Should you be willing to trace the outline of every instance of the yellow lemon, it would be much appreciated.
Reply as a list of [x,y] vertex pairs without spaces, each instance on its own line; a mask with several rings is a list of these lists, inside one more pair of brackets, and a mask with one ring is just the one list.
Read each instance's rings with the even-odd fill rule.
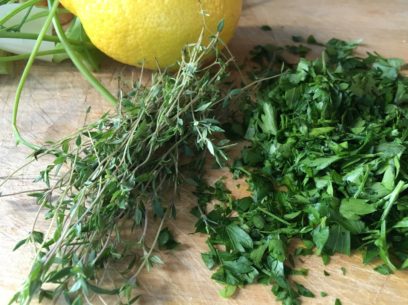
[[122,63],[154,69],[158,67],[167,67],[176,63],[180,57],[182,48],[187,44],[197,42],[204,27],[206,37],[216,33],[219,22],[223,20],[225,24],[220,36],[226,43],[232,38],[241,13],[242,0],[85,0],[61,0],[62,4],[80,19],[85,30],[94,45],[109,56]]

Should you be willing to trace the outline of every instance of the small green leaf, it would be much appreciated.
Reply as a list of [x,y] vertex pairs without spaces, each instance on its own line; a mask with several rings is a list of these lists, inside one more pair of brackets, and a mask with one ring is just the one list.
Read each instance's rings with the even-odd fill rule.
[[309,35],[306,41],[309,44],[323,46],[323,44],[317,41],[317,40],[313,35]]
[[301,36],[295,35],[291,37],[293,42],[303,42],[304,38]]
[[163,217],[164,214],[164,210],[161,203],[160,199],[156,196],[153,199],[153,210],[155,215],[159,217]]
[[315,296],[316,295],[304,286],[296,282],[295,281],[295,285],[299,294],[305,297],[307,297],[314,298]]
[[234,224],[233,224],[226,226],[226,231],[229,238],[234,249],[240,252],[245,252],[245,249],[252,249],[253,246],[253,242],[250,236],[243,230],[238,226]]
[[262,31],[272,31],[272,28],[268,25],[263,25],[260,27]]
[[267,248],[268,248],[268,244],[265,243],[255,249],[250,253],[250,257],[253,262],[257,265],[261,263],[263,257]]
[[201,253],[201,256],[203,261],[207,267],[210,270],[214,268],[216,264],[213,253],[209,252],[211,253]]
[[364,264],[368,264],[372,262],[379,257],[379,251],[377,247],[369,247],[364,251],[363,256],[363,262]]
[[158,241],[159,248],[166,249],[174,249],[178,244],[178,243],[174,238],[171,232],[168,228],[165,228],[161,230],[159,234]]
[[71,269],[70,267],[66,267],[56,272],[53,272],[49,277],[46,282],[57,283],[64,278],[70,275],[71,273]]
[[383,157],[389,158],[400,155],[401,154],[405,151],[406,147],[405,146],[398,143],[390,142],[386,142],[379,144],[376,149],[377,151],[378,152],[383,154],[385,156]]
[[219,291],[219,295],[224,298],[231,298],[235,293],[237,289],[237,286],[230,285],[226,285],[224,288]]
[[214,156],[215,154],[215,152],[213,144],[211,141],[212,140],[207,139],[206,141],[208,152],[209,150],[210,154]]
[[69,293],[74,293],[81,289],[84,286],[82,285],[86,285],[85,281],[81,278],[79,279],[73,284],[69,290]]
[[384,186],[386,188],[391,191],[394,189],[395,185],[395,168],[393,164],[389,164],[383,176],[382,183]]
[[393,227],[394,228],[408,228],[408,216],[406,217],[405,217],[397,222]]
[[78,135],[75,141],[76,146],[79,147],[81,146],[82,142],[81,136],[79,135]]
[[61,147],[64,153],[68,153],[69,147],[69,142],[68,140],[64,140],[61,145]]
[[301,164],[307,167],[312,168],[318,171],[322,170],[326,168],[335,162],[336,162],[341,159],[341,157],[336,155],[335,156],[318,158],[312,159],[307,158],[303,160],[302,160]]
[[205,103],[201,105],[196,109],[195,108],[195,112],[203,112],[209,110],[207,109],[213,105],[213,103],[212,102],[209,102]]
[[225,24],[225,22],[223,18],[222,21],[221,19],[217,26],[217,32],[219,32],[219,33],[223,31]]
[[259,229],[263,229],[265,225],[265,223],[264,219],[261,215],[257,214],[253,216],[252,220],[255,227]]
[[328,240],[329,236],[329,228],[327,227],[321,227],[320,225],[313,231],[312,236],[313,234],[313,240],[317,247],[317,249],[316,253],[319,255],[321,254],[325,245]]
[[383,265],[380,265],[374,268],[374,270],[383,275],[388,275],[393,273],[391,269],[385,264],[381,264]]
[[40,303],[45,299],[52,300],[54,298],[54,294],[53,291],[41,289],[39,295],[39,297],[38,298]]
[[280,261],[285,261],[286,257],[285,246],[282,240],[277,238],[273,238],[269,240],[268,245],[268,249],[270,253],[270,257],[271,256]]
[[149,262],[153,265],[163,265],[164,263],[162,259],[158,256],[156,255],[151,256],[149,258]]
[[335,130],[335,127],[321,127],[317,128],[313,128],[310,132],[309,135],[313,137],[322,136],[320,135],[325,135]]
[[342,301],[341,303],[340,299],[336,298],[335,303],[334,305],[342,305]]
[[20,241],[16,243],[15,248],[14,246],[13,251],[15,251],[25,244],[27,243],[28,238],[21,240]]
[[321,254],[323,264],[326,266],[330,263],[331,257],[327,254]]
[[334,225],[330,227],[330,232],[329,237],[326,244],[327,249],[331,250],[333,254],[334,253],[338,253],[336,252],[347,254],[345,255],[350,255],[351,249],[351,237],[350,232],[339,225]]
[[340,209],[340,213],[346,218],[352,220],[356,220],[360,219],[360,216],[370,214],[376,211],[376,207],[372,204],[367,204],[367,200],[351,198],[346,198],[341,201]]
[[261,115],[261,120],[259,124],[265,134],[277,135],[278,131],[278,128],[276,120],[276,115],[275,111],[273,107],[270,103],[263,103],[262,106],[263,112]]

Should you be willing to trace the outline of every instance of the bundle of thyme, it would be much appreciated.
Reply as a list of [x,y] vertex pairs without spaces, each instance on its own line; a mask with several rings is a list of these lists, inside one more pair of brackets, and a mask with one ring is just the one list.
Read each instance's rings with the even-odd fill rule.
[[[42,298],[56,299],[62,295],[68,303],[77,305],[87,301],[90,291],[100,294],[118,294],[126,305],[137,300],[131,295],[141,269],[161,262],[159,258],[153,253],[166,217],[175,214],[174,205],[179,185],[183,180],[179,161],[182,154],[193,159],[192,167],[199,166],[204,151],[209,151],[220,164],[226,157],[222,149],[228,143],[224,140],[216,140],[213,135],[223,132],[212,113],[226,97],[221,86],[228,74],[226,70],[229,61],[219,56],[202,66],[203,59],[217,51],[217,36],[204,47],[200,42],[186,47],[177,73],[153,73],[151,84],[146,87],[138,81],[132,90],[122,98],[114,114],[106,114],[96,122],[86,125],[76,133],[60,141],[40,147],[33,153],[32,159],[51,157],[55,158],[40,174],[37,181],[45,183],[47,189],[32,194],[50,222],[50,229],[45,233],[33,230],[29,236],[18,244],[16,248],[28,243],[35,243],[36,255],[30,272],[22,288],[11,300],[27,305],[37,293]],[[125,276],[121,287],[100,287],[101,275],[100,270],[113,261],[123,260],[129,263],[129,268],[120,271]],[[145,240],[149,225],[149,213],[161,221],[153,242],[149,244]],[[130,220],[134,239],[130,241],[121,235],[123,225],[128,226]]]

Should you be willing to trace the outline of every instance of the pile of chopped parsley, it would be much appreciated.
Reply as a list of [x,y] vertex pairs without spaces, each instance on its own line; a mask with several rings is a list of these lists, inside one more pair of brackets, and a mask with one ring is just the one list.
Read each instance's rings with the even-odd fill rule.
[[[375,270],[383,274],[389,274],[398,269],[408,268],[408,137],[408,79],[399,73],[404,63],[398,59],[386,59],[374,53],[363,58],[355,55],[356,43],[332,39],[326,45],[321,57],[311,61],[302,58],[296,66],[284,65],[278,77],[263,84],[256,91],[256,105],[247,106],[251,111],[244,121],[246,131],[244,137],[249,143],[230,169],[236,177],[245,177],[251,193],[250,197],[235,199],[220,179],[213,187],[201,182],[197,188],[198,204],[193,213],[199,218],[195,231],[208,234],[209,252],[201,254],[205,264],[214,271],[212,278],[225,286],[220,295],[227,297],[233,295],[237,288],[247,284],[260,283],[272,285],[272,291],[284,305],[300,304],[300,296],[315,297],[309,290],[289,277],[296,272],[294,256],[315,254],[321,256],[325,264],[329,263],[330,256],[336,253],[350,254],[358,249],[362,254],[363,263],[376,263]],[[271,48],[258,47],[256,59],[264,64],[257,73],[265,75],[273,75],[274,64],[279,58]],[[295,250],[289,246],[300,241]]]

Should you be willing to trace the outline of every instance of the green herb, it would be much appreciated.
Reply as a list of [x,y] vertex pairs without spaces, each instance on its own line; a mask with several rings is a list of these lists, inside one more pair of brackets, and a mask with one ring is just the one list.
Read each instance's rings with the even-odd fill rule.
[[341,303],[340,299],[336,298],[335,303],[335,305],[342,305],[342,301]]
[[324,46],[325,45],[317,41],[315,37],[313,35],[309,35],[306,40],[301,36],[297,35],[293,35],[295,36],[292,36],[292,41],[297,43],[302,42],[306,42],[308,44],[322,46]]
[[229,298],[233,296],[236,291],[237,287],[235,286],[228,285],[219,291],[219,295],[224,298]]
[[305,39],[301,36],[296,35],[292,36],[292,41],[295,42],[303,42],[304,40]]
[[301,44],[297,46],[286,46],[286,50],[291,53],[295,55],[297,55],[302,56],[302,57],[307,55],[311,49]]
[[[164,262],[154,253],[157,247],[171,249],[177,245],[170,231],[162,227],[166,219],[175,215],[175,203],[178,193],[178,186],[184,181],[180,171],[184,168],[179,162],[180,155],[194,156],[194,160],[187,167],[200,169],[206,150],[221,164],[227,159],[222,149],[229,143],[225,140],[217,140],[215,135],[224,132],[212,113],[225,99],[222,83],[228,74],[226,70],[229,60],[220,55],[206,65],[202,64],[204,58],[215,51],[218,39],[214,37],[208,46],[193,44],[185,49],[178,73],[155,73],[148,88],[136,81],[133,89],[122,97],[115,112],[105,115],[94,123],[86,124],[76,133],[57,142],[50,142],[36,150],[31,157],[31,162],[41,158],[52,158],[52,162],[41,171],[36,181],[45,185],[45,189],[32,194],[50,222],[48,233],[36,232],[34,223],[32,233],[25,239],[17,244],[16,249],[29,242],[36,246],[35,258],[30,272],[22,288],[11,300],[23,304],[29,304],[35,295],[56,300],[62,295],[71,304],[82,304],[87,300],[89,292],[100,294],[116,294],[128,305],[135,301],[133,293],[140,271]],[[123,280],[120,287],[104,287],[102,270],[119,261],[129,262],[128,267],[120,270]],[[252,240],[239,226],[230,225],[226,231],[233,244],[240,252],[252,247]],[[153,242],[145,240],[152,222],[156,222],[158,227]],[[130,227],[133,231],[131,240],[125,233]],[[230,288],[225,294],[232,294]]]
[[315,37],[313,35],[309,35],[306,41],[309,44],[321,46],[323,46],[325,45],[317,41]]
[[346,275],[347,271],[346,268],[342,267],[341,266],[342,275]]
[[309,297],[314,298],[315,296],[313,292],[312,292],[308,289],[302,285],[298,283],[295,283],[295,285],[297,289],[297,290],[301,296]]
[[160,248],[169,249],[174,249],[178,244],[178,243],[174,238],[171,232],[168,228],[165,228],[161,230],[158,237],[158,244]]
[[327,297],[328,295],[329,294],[323,291],[321,293],[320,291],[320,296],[323,297]]
[[292,269],[291,271],[291,275],[298,275],[307,276],[309,272],[309,269],[302,268],[300,269]]
[[388,275],[393,273],[391,269],[385,264],[381,264],[383,265],[380,265],[374,268],[375,271],[383,275]]
[[[384,263],[375,270],[385,275],[408,265],[408,234],[406,222],[408,215],[408,174],[405,170],[408,164],[408,79],[399,74],[403,62],[396,59],[388,59],[370,53],[364,58],[352,55],[358,43],[332,39],[326,45],[321,57],[312,61],[301,59],[295,68],[288,64],[279,77],[261,84],[253,94],[258,104],[251,113],[245,108],[246,139],[249,143],[231,169],[235,177],[245,177],[251,193],[250,197],[238,199],[218,195],[226,188],[218,183],[214,188],[201,183],[197,190],[198,208],[193,213],[200,218],[195,229],[209,235],[208,242],[211,250],[206,257],[212,257],[213,279],[223,284],[236,286],[259,282],[272,284],[272,291],[283,304],[299,304],[299,296],[311,295],[292,279],[293,260],[288,248],[293,240],[302,240],[304,245],[294,251],[295,255],[321,254],[324,264],[329,263],[330,256],[336,253],[350,255],[353,250],[363,250],[365,263],[379,257]],[[257,75],[272,75],[278,72],[273,65],[277,62],[280,66],[280,48],[258,47],[252,55],[260,66]],[[232,227],[241,232],[239,240],[225,233],[225,228]],[[208,210],[207,199],[219,200],[212,210]]]
[[262,29],[260,30],[267,31],[272,31],[272,28],[268,25],[264,25],[260,27]]

